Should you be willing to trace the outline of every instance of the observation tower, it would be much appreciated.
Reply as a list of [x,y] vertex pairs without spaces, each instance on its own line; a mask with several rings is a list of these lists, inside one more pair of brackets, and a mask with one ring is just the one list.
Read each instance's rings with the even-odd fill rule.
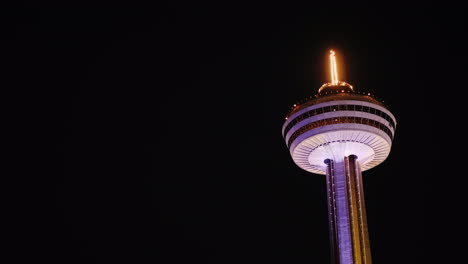
[[282,128],[282,133],[293,160],[301,168],[312,173],[326,175],[327,195],[329,219],[329,228],[332,264],[371,264],[371,256],[365,208],[362,176],[361,172],[368,170],[382,163],[389,155],[396,127],[396,119],[382,101],[369,93],[355,91],[352,85],[339,80],[335,52],[330,50],[330,64],[331,82],[323,84],[319,89],[317,94],[308,98],[300,103],[294,105],[285,118],[285,122]]

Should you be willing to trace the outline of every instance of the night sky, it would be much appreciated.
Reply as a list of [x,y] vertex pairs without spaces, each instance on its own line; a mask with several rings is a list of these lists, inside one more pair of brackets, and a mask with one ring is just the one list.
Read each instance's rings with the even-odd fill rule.
[[281,4],[203,4],[194,1],[190,4],[162,4],[137,9],[123,6],[91,9],[57,9],[28,4],[7,14],[8,26],[3,35],[9,51],[8,68],[4,73],[18,79],[11,86],[20,91],[33,87],[32,97],[41,95],[40,113],[32,111],[30,115],[40,118],[40,126],[33,127],[48,136],[36,138],[56,153],[45,161],[50,167],[37,173],[37,197],[25,198],[34,210],[21,220],[24,252],[18,256],[55,263],[329,263],[328,228],[325,177],[304,172],[293,163],[281,134],[284,117],[294,103],[315,93],[327,79],[326,55],[330,48],[337,49],[345,60],[346,81],[360,91],[368,91],[385,100],[398,121],[392,152],[386,162],[363,174],[373,263],[420,263],[428,256],[426,245],[430,229],[426,221],[430,212],[426,198],[432,191],[429,181],[433,172],[434,145],[426,143],[437,133],[433,124],[437,116],[433,107],[434,93],[452,79],[453,52],[465,47],[455,39],[467,25],[460,9],[440,9],[429,6],[412,7],[332,6]]

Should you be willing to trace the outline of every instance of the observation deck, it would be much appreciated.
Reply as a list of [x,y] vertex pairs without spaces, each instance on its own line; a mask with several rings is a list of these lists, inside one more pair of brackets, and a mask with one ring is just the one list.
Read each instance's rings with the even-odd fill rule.
[[282,129],[282,133],[293,159],[298,166],[307,171],[318,174],[326,174],[326,167],[324,160],[333,158],[338,148],[345,156],[352,155],[358,156],[363,171],[373,168],[385,160],[389,154],[397,123],[395,118],[383,101],[368,93],[354,91],[352,85],[342,82],[336,85],[328,83],[322,86],[317,94],[308,98],[299,104],[295,104],[287,115]]

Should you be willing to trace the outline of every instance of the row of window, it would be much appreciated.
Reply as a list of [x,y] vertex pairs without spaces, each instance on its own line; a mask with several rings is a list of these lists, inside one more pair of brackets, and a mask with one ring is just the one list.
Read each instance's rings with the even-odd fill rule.
[[371,126],[378,128],[383,131],[393,140],[393,135],[389,128],[383,124],[377,121],[371,119],[359,117],[349,116],[343,117],[336,117],[319,120],[308,124],[300,128],[292,134],[288,141],[288,147],[290,147],[291,143],[299,136],[305,132],[316,128],[332,124],[344,123],[348,123],[363,124]]
[[298,116],[287,125],[284,132],[285,136],[289,130],[297,123],[309,117],[328,112],[339,111],[356,111],[369,113],[374,114],[383,118],[389,122],[391,126],[395,129],[395,124],[392,118],[384,112],[378,109],[366,106],[360,105],[331,105],[333,106],[328,106],[311,110],[302,114]]
[[344,93],[339,93],[337,94],[321,96],[318,97],[307,101],[303,103],[300,103],[301,107],[298,109],[299,108],[294,108],[286,115],[288,116],[292,114],[297,110],[314,105],[321,104],[321,103],[338,101],[347,100],[354,100],[366,102],[379,105],[387,109],[388,109],[388,106],[387,106],[380,101],[375,98],[370,97],[368,96],[364,96],[356,94]]

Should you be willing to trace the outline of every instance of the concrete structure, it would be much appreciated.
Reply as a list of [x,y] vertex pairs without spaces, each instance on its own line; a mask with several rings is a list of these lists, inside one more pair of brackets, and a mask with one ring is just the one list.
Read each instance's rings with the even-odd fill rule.
[[339,81],[336,68],[335,54],[331,50],[330,59],[332,81],[321,86],[318,93],[299,104],[295,104],[287,116],[282,131],[286,144],[295,163],[301,168],[312,173],[326,175],[332,264],[371,264],[371,257],[367,226],[362,179],[361,173],[378,165],[386,159],[389,154],[396,127],[396,119],[385,105],[369,93],[356,92],[353,87],[347,83]]

